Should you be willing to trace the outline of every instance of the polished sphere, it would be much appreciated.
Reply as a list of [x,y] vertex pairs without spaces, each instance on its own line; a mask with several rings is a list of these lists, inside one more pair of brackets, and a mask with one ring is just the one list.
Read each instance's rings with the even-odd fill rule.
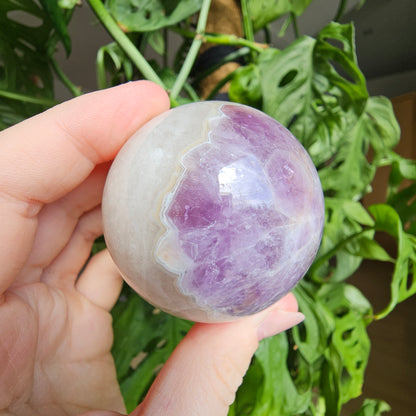
[[323,195],[317,172],[307,152],[288,130],[266,114],[244,105],[217,101],[209,101],[183,105],[168,111],[153,119],[132,136],[118,154],[110,170],[105,187],[102,206],[105,238],[111,254],[127,283],[149,302],[168,313],[194,321],[209,322],[230,321],[265,309],[291,290],[307,271],[317,253],[322,234],[324,215]]

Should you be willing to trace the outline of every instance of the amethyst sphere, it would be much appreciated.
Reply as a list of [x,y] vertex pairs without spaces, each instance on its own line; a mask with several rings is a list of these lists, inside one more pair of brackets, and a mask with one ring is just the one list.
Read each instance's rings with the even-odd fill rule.
[[194,321],[207,322],[228,321],[263,310],[290,291],[304,275],[315,257],[321,240],[324,215],[323,193],[316,170],[307,152],[288,130],[266,114],[244,105],[217,101],[184,104],[153,119],[132,136],[118,154],[110,170],[105,187],[102,205],[105,237],[110,253],[128,284],[150,303],[168,313]]

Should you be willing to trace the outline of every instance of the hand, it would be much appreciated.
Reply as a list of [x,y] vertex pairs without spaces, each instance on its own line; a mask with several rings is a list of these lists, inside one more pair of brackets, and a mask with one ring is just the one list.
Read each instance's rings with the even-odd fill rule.
[[[85,267],[93,242],[102,232],[100,205],[105,178],[111,161],[128,137],[146,121],[168,108],[169,102],[165,93],[153,83],[141,81],[86,95],[60,105],[0,133],[0,274],[0,415],[31,416],[66,416],[88,412],[89,416],[113,415],[126,411],[117,382],[114,364],[110,351],[113,339],[110,310],[119,296],[122,280],[107,251],[100,252]],[[293,295],[289,295],[268,310],[254,316],[229,324],[196,324],[164,366],[144,401],[131,415],[225,415],[260,339],[284,330],[300,322],[304,316],[297,312],[297,304]]]

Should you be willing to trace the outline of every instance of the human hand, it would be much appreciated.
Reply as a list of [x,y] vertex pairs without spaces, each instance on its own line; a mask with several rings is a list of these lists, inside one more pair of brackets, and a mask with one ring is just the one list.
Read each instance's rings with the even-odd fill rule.
[[[169,102],[165,93],[157,86],[148,82],[135,82],[111,89],[90,94],[72,100],[0,133],[0,216],[1,220],[0,249],[0,415],[31,416],[66,416],[88,412],[89,416],[105,416],[125,411],[110,351],[113,337],[110,310],[119,296],[122,280],[107,251],[100,252],[85,267],[93,242],[102,232],[100,204],[106,175],[111,161],[128,137],[145,122],[168,108]],[[144,401],[131,415],[225,415],[260,339],[284,330],[300,322],[304,316],[297,312],[297,304],[293,295],[288,295],[268,310],[233,323],[219,324],[196,324],[164,366]]]

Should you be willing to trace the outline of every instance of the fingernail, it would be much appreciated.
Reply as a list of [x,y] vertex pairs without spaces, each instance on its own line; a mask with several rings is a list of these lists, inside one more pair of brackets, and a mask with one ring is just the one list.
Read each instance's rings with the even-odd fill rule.
[[270,313],[260,325],[258,329],[257,335],[259,341],[265,338],[270,337],[291,328],[296,325],[302,322],[305,318],[304,314],[297,312],[291,312],[279,309],[276,309]]

